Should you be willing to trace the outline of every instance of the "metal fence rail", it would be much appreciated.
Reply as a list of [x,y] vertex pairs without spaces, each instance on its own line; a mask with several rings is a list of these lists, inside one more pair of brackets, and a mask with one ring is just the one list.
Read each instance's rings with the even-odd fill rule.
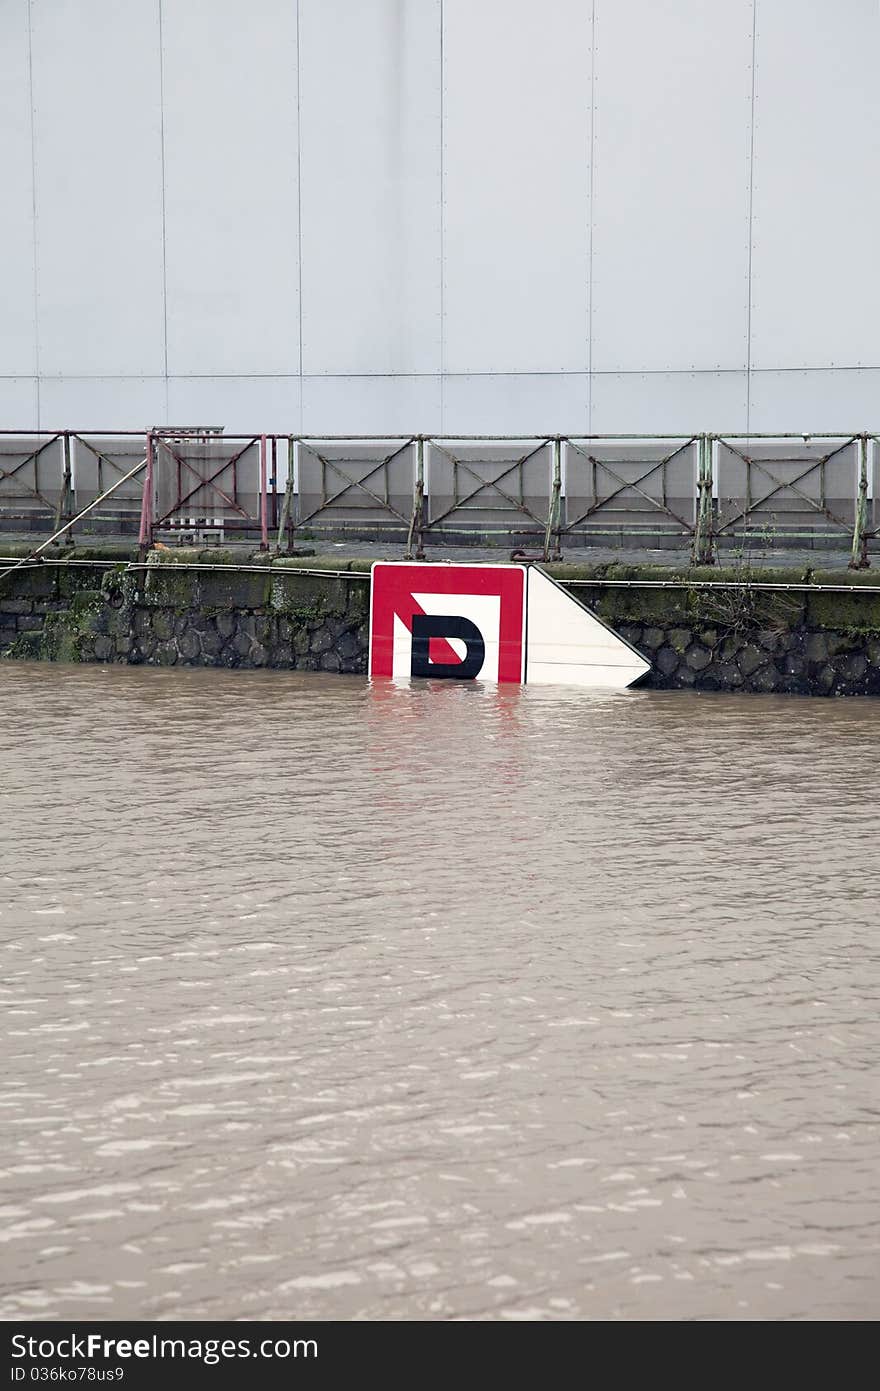
[[615,527],[628,526],[658,529],[682,536],[693,536],[695,521],[695,489],[698,439],[694,436],[678,440],[594,438],[566,439],[565,444],[564,494],[565,520],[561,533],[569,535],[590,531],[595,524]]
[[44,519],[47,523],[58,518],[64,506],[63,493],[66,485],[69,491],[70,467],[65,458],[65,433],[54,433],[44,436],[30,436],[20,432],[9,432],[0,437],[0,515],[16,515],[28,520]]
[[[711,564],[718,547],[754,540],[842,544],[850,547],[854,566],[868,565],[869,543],[880,534],[880,434],[869,432],[818,435],[709,433],[671,436],[318,436],[266,434],[227,435],[216,426],[127,431],[0,432],[0,527],[46,533],[98,500],[89,515],[98,528],[137,531],[142,546],[154,540],[223,540],[229,532],[289,547],[299,535],[395,536],[407,540],[409,553],[422,554],[425,541],[506,538],[520,546],[533,540],[546,558],[560,553],[562,546],[616,538],[690,545],[694,561]],[[144,456],[147,468],[102,498]]]
[[[59,526],[121,479],[144,454],[145,438],[143,432],[91,432],[68,430],[46,433],[0,432],[0,518],[8,527],[18,521],[31,529],[44,530],[49,526]],[[133,478],[116,490],[98,515],[108,522],[136,518],[140,514],[143,486],[141,478]]]
[[715,440],[719,503],[715,532],[720,535],[749,519],[752,524],[807,526],[815,523],[817,513],[829,527],[851,531],[854,524],[854,483],[857,477],[857,438],[761,441],[758,448],[733,436]]
[[425,533],[460,527],[470,530],[502,529],[512,532],[544,532],[547,525],[552,486],[551,457],[552,440],[475,441],[464,438],[449,439],[433,437],[426,441],[426,498]]
[[308,438],[296,439],[291,486],[295,485],[295,515],[297,525],[368,526],[384,529],[408,528],[412,515],[416,440],[412,438],[362,441]]
[[[125,475],[144,454],[145,441],[141,434],[112,437],[67,431],[64,438],[68,446],[68,469],[67,480],[69,487],[67,506],[73,513],[102,495]],[[138,517],[141,509],[143,483],[138,476],[114,490],[112,505],[109,500],[102,515],[121,519]]]
[[147,439],[148,457],[147,478],[144,487],[148,505],[143,542],[163,528],[180,529],[263,530],[267,488],[267,438],[263,436],[228,437],[216,430],[202,427],[196,430],[155,431]]

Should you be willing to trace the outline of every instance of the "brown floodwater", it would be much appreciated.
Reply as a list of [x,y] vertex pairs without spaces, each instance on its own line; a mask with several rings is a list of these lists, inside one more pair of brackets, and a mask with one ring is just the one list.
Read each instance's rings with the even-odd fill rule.
[[404,690],[315,675],[2,664],[0,671],[0,931],[3,1019],[0,1317],[401,1319],[870,1318],[880,1311],[880,927],[878,869],[880,703],[671,693],[604,694],[437,683]]

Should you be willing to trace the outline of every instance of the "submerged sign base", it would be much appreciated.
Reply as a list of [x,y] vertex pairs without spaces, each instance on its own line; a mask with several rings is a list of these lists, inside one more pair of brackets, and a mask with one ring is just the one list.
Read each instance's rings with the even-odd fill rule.
[[564,684],[607,689],[625,689],[651,670],[648,661],[539,568],[519,565],[376,562],[372,569],[369,676],[402,680],[423,677],[509,683]]

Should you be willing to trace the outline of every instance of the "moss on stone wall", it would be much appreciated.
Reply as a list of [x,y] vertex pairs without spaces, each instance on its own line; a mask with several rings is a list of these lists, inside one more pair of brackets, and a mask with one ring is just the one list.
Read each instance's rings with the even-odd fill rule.
[[53,598],[57,595],[58,579],[54,567],[34,565],[22,568],[11,573],[0,580],[0,604],[5,598],[19,599],[24,598],[43,599]]
[[[50,547],[42,554],[45,560],[69,559],[104,561],[102,560],[135,561],[138,556],[138,545],[123,541],[102,543],[97,541],[86,544],[77,543],[72,545],[57,544]],[[0,555],[10,558],[23,559],[32,555],[35,549],[40,543],[39,539],[25,541],[19,540],[8,540],[0,536]]]
[[860,594],[855,590],[849,593],[827,591],[806,596],[806,611],[808,625],[818,628],[841,629],[857,635],[880,635],[880,593]]

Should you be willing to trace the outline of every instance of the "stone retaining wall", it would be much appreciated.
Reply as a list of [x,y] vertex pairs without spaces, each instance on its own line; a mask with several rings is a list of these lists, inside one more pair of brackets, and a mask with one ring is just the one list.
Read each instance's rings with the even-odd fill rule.
[[[880,593],[869,592],[878,581],[869,573],[808,571],[804,576],[778,571],[755,572],[732,588],[700,588],[736,581],[737,571],[691,570],[688,588],[638,588],[645,569],[633,569],[634,588],[579,585],[572,591],[653,663],[647,684],[659,689],[693,689],[817,695],[880,695]],[[784,588],[798,582],[847,587],[845,592]],[[676,572],[656,570],[656,579],[676,580]],[[571,575],[571,567],[559,567],[558,579]],[[624,567],[615,567],[619,578],[626,578]],[[753,586],[775,584],[779,588],[766,589]]]
[[[155,552],[145,570],[128,569],[122,557],[110,567],[96,563],[108,556],[77,549],[77,557],[96,562],[72,567],[50,564],[18,571],[0,583],[0,654],[13,658],[137,664],[273,668],[364,674],[367,666],[369,562],[263,560],[248,570],[186,568],[235,562],[229,553]],[[848,578],[839,572],[780,578],[778,573],[688,571],[689,585],[680,584],[677,572],[652,567],[548,566],[561,583],[581,581],[570,590],[653,663],[646,684],[655,688],[821,695],[880,695],[880,594],[871,593],[872,575],[852,575],[845,593],[785,589],[797,577],[838,586]],[[630,579],[630,588],[596,584],[599,578]],[[359,578],[302,573],[302,569],[327,570],[331,568]],[[701,589],[700,581],[723,582],[727,577],[733,588]],[[648,579],[678,585],[670,588],[647,587]],[[777,589],[754,588],[776,581]]]
[[769,628],[746,634],[704,628],[696,631],[680,627],[661,629],[654,625],[620,624],[618,630],[653,663],[654,670],[649,684],[658,689],[741,690],[760,693],[780,692],[798,694],[880,695],[880,638],[868,641],[839,632],[775,631]]
[[295,568],[267,564],[258,572],[188,570],[180,564],[158,563],[141,572],[83,566],[68,570],[49,565],[10,576],[4,587],[14,584],[14,597],[7,597],[0,587],[0,653],[8,657],[66,661],[259,668],[268,667],[356,674],[367,672],[369,583],[300,575]]

